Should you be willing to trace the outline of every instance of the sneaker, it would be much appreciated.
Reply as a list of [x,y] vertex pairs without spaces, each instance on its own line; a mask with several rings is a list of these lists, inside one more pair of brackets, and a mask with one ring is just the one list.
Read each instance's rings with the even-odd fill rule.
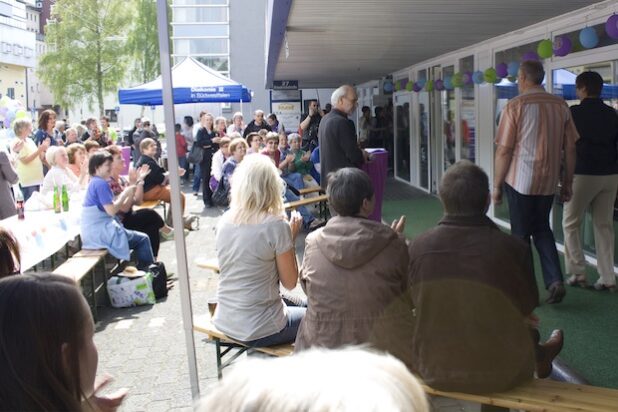
[[553,304],[560,303],[563,299],[566,294],[566,291],[562,282],[556,280],[548,289],[549,293],[549,297],[546,299],[546,303]]
[[174,230],[172,229],[168,232],[160,231],[160,236],[163,241],[169,241],[174,239]]
[[607,291],[611,293],[616,293],[616,285],[605,285],[600,279],[594,283],[593,288],[598,291]]

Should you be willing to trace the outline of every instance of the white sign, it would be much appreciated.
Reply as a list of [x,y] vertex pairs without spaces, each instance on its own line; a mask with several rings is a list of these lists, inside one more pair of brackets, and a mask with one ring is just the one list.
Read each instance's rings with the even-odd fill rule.
[[272,102],[272,111],[277,117],[280,123],[284,125],[286,132],[297,132],[299,127],[301,114],[301,102],[295,101],[291,101],[287,102]]
[[35,57],[36,43],[36,37],[35,33],[9,26],[0,25],[0,63],[29,67],[35,67],[36,61]]

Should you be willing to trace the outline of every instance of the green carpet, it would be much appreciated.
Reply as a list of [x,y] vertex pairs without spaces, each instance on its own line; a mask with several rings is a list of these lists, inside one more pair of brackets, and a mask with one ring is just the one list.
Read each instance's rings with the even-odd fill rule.
[[[560,355],[561,359],[595,386],[618,388],[618,368],[616,364],[618,351],[618,295],[581,289],[567,286],[567,295],[564,301],[557,305],[548,305],[543,302],[547,294],[544,287],[538,257],[535,251],[535,270],[542,304],[535,312],[541,319],[541,332],[543,340],[548,337],[551,330],[559,328],[564,329],[565,345]],[[442,217],[442,208],[438,198],[428,196],[424,198],[412,200],[392,200],[383,202],[383,219],[389,222],[403,214],[407,216],[405,235],[411,239],[435,225]],[[598,278],[595,268],[588,267],[588,279],[591,284]]]

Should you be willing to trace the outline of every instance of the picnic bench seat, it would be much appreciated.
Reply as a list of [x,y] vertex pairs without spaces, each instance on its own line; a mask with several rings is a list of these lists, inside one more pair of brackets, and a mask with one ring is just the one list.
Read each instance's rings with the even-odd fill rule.
[[158,200],[147,200],[149,201],[144,201],[139,205],[135,205],[133,206],[133,210],[147,209],[153,209],[161,205],[163,206],[164,217],[166,214],[166,204],[164,201]]
[[305,195],[315,193],[323,193],[323,189],[319,186],[315,186],[313,187],[303,188],[299,190],[300,195]]
[[[266,347],[258,347],[252,348],[229,337],[217,330],[211,320],[210,313],[199,317],[194,318],[193,329],[197,332],[203,333],[207,335],[207,339],[215,343],[218,378],[222,379],[222,371],[241,355],[250,349],[264,353],[276,357],[287,356],[293,353],[293,345],[289,344]],[[229,354],[230,356],[224,362],[223,357]],[[229,353],[234,349],[238,350],[234,353]]]
[[302,206],[306,206],[318,203],[319,207],[319,215],[325,219],[327,218],[328,211],[326,205],[328,198],[327,194],[322,194],[314,197],[302,198],[296,201],[284,203],[284,207],[286,211],[294,210]]

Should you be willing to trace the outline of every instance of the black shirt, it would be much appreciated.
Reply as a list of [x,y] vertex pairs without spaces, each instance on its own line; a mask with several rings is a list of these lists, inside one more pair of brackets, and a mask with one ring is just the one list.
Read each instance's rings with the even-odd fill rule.
[[243,136],[245,138],[247,137],[249,133],[255,132],[256,133],[265,128],[268,132],[272,131],[271,127],[264,120],[260,125],[256,125],[255,120],[252,120],[246,127],[244,131]]
[[162,184],[165,179],[165,170],[161,167],[158,164],[154,159],[150,157],[145,155],[141,155],[136,167],[137,168],[141,167],[142,165],[147,164],[150,168],[150,173],[145,177],[144,182],[144,193],[157,186]]
[[[312,116],[309,124],[306,130],[304,130],[302,134],[302,138],[304,142],[314,142],[316,145],[318,141],[318,133],[320,122],[322,117],[318,112]],[[308,114],[304,114],[301,118],[301,124],[308,116]]]
[[574,122],[580,137],[576,143],[576,163],[575,174],[588,175],[603,175],[618,174],[618,115],[614,109],[606,104],[599,98],[584,98],[579,105],[570,107]]

